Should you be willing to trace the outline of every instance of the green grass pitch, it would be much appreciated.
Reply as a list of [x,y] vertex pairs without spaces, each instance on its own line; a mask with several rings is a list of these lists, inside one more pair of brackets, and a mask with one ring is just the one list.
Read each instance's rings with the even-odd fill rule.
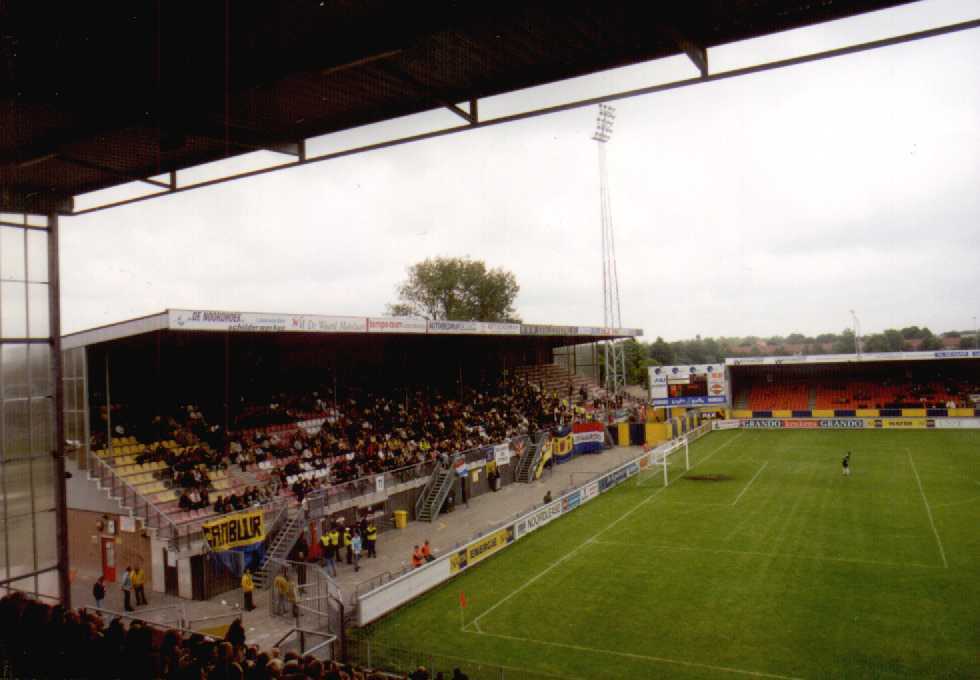
[[[508,667],[504,677],[523,678],[980,678],[980,431],[807,431],[775,432],[738,430],[713,433],[691,446],[692,475],[725,475],[725,481],[693,481],[675,464],[667,487],[649,470],[552,523],[360,633],[373,647],[374,663],[435,663],[438,671],[460,665],[474,678],[500,676],[480,672],[479,663]],[[852,450],[852,476],[841,476],[841,457]],[[469,600],[461,626],[459,592]],[[396,649],[422,653],[416,657],[395,653]]]

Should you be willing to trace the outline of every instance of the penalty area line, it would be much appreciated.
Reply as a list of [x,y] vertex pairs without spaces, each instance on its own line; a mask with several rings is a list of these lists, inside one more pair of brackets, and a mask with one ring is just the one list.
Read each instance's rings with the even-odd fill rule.
[[470,631],[464,631],[474,634],[507,640],[555,647],[596,654],[604,654],[650,662],[683,666],[693,668],[698,668],[763,678],[773,678],[779,680],[803,680],[797,677],[765,672],[749,670],[662,657],[610,650],[565,643],[544,641],[535,639],[501,634]]

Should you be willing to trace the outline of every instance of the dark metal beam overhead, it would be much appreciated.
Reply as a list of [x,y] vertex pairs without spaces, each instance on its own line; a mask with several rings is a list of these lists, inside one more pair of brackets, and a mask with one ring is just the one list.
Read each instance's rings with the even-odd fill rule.
[[415,4],[388,0],[284,0],[274,3],[250,3],[227,0],[168,0],[56,4],[13,0],[0,3],[0,210],[70,213],[72,196],[154,177],[259,149],[293,152],[299,140],[439,108],[449,108],[471,128],[483,124],[475,114],[481,98],[686,52],[706,77],[706,50],[710,47],[898,5],[908,0],[698,0],[655,3],[571,0],[558,4],[539,0],[476,3],[442,0]]

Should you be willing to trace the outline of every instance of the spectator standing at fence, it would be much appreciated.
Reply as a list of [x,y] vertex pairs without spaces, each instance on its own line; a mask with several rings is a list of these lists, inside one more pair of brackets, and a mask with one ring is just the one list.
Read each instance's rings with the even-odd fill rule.
[[126,566],[121,585],[124,598],[124,611],[129,612],[134,611],[131,601],[132,578],[131,574],[132,570],[130,566]]
[[141,566],[137,566],[132,573],[132,582],[137,606],[143,605],[147,605],[148,603],[145,593],[145,574]]
[[249,569],[245,569],[244,573],[241,580],[241,584],[244,595],[244,605],[245,611],[251,611],[255,609],[253,599],[254,583]]
[[353,561],[352,542],[352,535],[350,527],[345,527],[343,535],[343,545],[346,551],[346,561],[348,565],[351,565]]
[[285,615],[287,610],[286,605],[288,593],[289,585],[288,581],[285,575],[285,568],[276,575],[274,580],[273,597],[273,613],[276,615]]
[[355,572],[359,571],[359,565],[362,549],[362,538],[359,530],[355,530],[351,540],[351,547],[353,554],[353,561],[355,569]]
[[366,529],[366,538],[367,556],[370,558],[377,558],[376,547],[378,530],[373,520],[368,522]]
[[93,596],[95,600],[97,608],[102,609],[106,593],[106,591],[104,584],[104,577],[101,575],[93,586]]

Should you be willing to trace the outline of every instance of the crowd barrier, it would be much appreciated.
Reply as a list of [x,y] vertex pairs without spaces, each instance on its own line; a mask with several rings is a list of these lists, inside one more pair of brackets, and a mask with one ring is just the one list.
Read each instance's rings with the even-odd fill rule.
[[[367,625],[425,592],[445,582],[565,514],[590,501],[600,494],[612,489],[635,475],[663,450],[671,446],[671,442],[666,442],[565,493],[547,505],[540,506],[488,532],[459,548],[431,562],[357,596],[357,622],[359,626]],[[707,431],[706,427],[691,434],[700,437]]]

